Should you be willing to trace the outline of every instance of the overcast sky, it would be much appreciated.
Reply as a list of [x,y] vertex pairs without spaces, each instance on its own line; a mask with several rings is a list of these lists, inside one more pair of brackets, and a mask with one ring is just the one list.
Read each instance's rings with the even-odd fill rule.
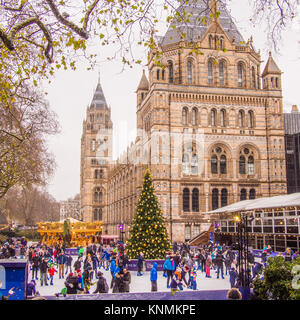
[[[142,74],[143,66],[136,66],[122,72],[122,64],[117,61],[111,62],[102,62],[109,51],[102,50],[103,54],[99,59],[98,67],[94,71],[86,71],[86,67],[83,63],[76,71],[59,71],[50,85],[45,84],[44,88],[48,93],[48,98],[51,108],[57,113],[61,128],[61,133],[49,138],[49,150],[55,155],[57,166],[55,174],[49,183],[48,190],[58,201],[65,200],[80,192],[80,149],[82,130],[82,123],[85,118],[87,105],[90,104],[98,79],[98,68],[100,72],[101,83],[106,99],[112,110],[112,119],[115,133],[114,138],[114,159],[120,154],[135,137],[136,119],[136,96],[135,92]],[[279,67],[283,72],[282,81],[284,104],[284,110],[289,113],[292,105],[297,104],[300,108],[299,81],[300,69],[299,18],[283,35],[280,52],[272,54]],[[246,0],[231,0],[230,10],[239,30],[246,41],[252,34],[255,48],[261,50],[262,64],[262,72],[268,57],[269,49],[267,45],[266,33],[264,26],[253,27],[249,22],[250,9]],[[161,30],[162,36],[166,30]],[[143,56],[147,57],[147,51]]]

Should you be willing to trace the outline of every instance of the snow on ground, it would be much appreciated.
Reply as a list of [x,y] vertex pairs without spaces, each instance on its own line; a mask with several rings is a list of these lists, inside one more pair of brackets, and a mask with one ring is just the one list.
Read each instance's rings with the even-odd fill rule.
[[[224,275],[225,280],[221,278],[217,279],[217,275],[215,270],[211,270],[211,274],[212,278],[206,278],[204,273],[199,270],[197,272],[197,290],[230,290],[229,275]],[[136,293],[145,292],[151,292],[150,271],[144,272],[143,276],[138,276],[136,271],[131,271],[131,279],[130,292]],[[40,278],[38,273],[37,289],[40,293],[41,296],[50,296],[61,291],[62,288],[64,288],[64,282],[67,276],[66,274],[65,279],[59,279],[57,272],[54,277],[54,285],[50,287],[50,281],[48,282],[48,286],[40,286]],[[163,277],[163,273],[161,270],[158,274],[158,292],[168,292],[171,290],[167,288],[167,278]],[[111,281],[111,276],[110,272],[105,270],[101,267],[101,271],[106,279],[109,286]],[[93,293],[96,287],[96,283],[90,288],[90,293]],[[32,278],[31,270],[29,273],[29,282]],[[190,291],[191,289],[184,287],[184,291]],[[109,293],[111,293],[113,289],[109,289]],[[188,279],[188,275],[186,275],[186,279]],[[94,278],[93,281],[98,280]]]

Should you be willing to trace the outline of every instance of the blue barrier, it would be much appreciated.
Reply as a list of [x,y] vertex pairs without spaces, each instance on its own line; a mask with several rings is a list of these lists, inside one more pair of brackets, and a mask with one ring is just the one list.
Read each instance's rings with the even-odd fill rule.
[[4,259],[0,261],[0,279],[1,283],[0,294],[4,296],[8,296],[10,289],[14,288],[13,290],[14,294],[9,297],[9,300],[25,300],[26,296],[27,278],[28,277],[27,272],[27,260],[23,259]]
[[171,292],[157,292],[135,293],[121,293],[109,294],[111,293],[103,294],[89,294],[67,295],[66,297],[60,296],[61,297],[49,296],[44,296],[48,300],[226,300],[226,297],[228,290],[218,290],[210,291],[201,290],[197,291],[193,291],[177,292],[171,296]]

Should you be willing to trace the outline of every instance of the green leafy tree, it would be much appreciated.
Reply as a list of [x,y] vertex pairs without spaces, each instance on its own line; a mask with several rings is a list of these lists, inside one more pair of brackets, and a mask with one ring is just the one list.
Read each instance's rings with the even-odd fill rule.
[[293,268],[297,265],[300,265],[300,257],[296,261],[290,262],[285,261],[283,257],[279,256],[277,257],[268,259],[268,263],[263,273],[263,279],[260,279],[260,275],[255,279],[253,284],[256,291],[258,295],[258,299],[263,300],[291,300],[300,298],[300,289],[293,288],[292,282],[295,275],[293,272]]
[[136,259],[141,251],[146,259],[159,259],[164,258],[166,251],[170,250],[171,246],[161,209],[160,209],[157,197],[156,198],[154,187],[152,183],[151,174],[147,169],[143,179],[143,186],[138,203],[135,216],[130,229],[130,237],[127,242],[126,247],[129,258]]

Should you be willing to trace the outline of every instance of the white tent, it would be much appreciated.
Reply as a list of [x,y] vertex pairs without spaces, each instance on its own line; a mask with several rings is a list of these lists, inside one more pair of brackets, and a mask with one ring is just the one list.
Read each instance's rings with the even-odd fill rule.
[[64,221],[68,219],[71,223],[82,222],[82,221],[75,219],[71,217],[69,217],[65,219],[62,219],[58,222],[63,223],[64,223]]
[[296,206],[300,206],[300,193],[292,193],[294,194],[282,195],[271,197],[260,198],[251,200],[246,200],[235,203],[209,212],[207,213],[223,213],[230,212],[245,211],[259,209],[276,208],[285,207],[292,206],[290,207]]

